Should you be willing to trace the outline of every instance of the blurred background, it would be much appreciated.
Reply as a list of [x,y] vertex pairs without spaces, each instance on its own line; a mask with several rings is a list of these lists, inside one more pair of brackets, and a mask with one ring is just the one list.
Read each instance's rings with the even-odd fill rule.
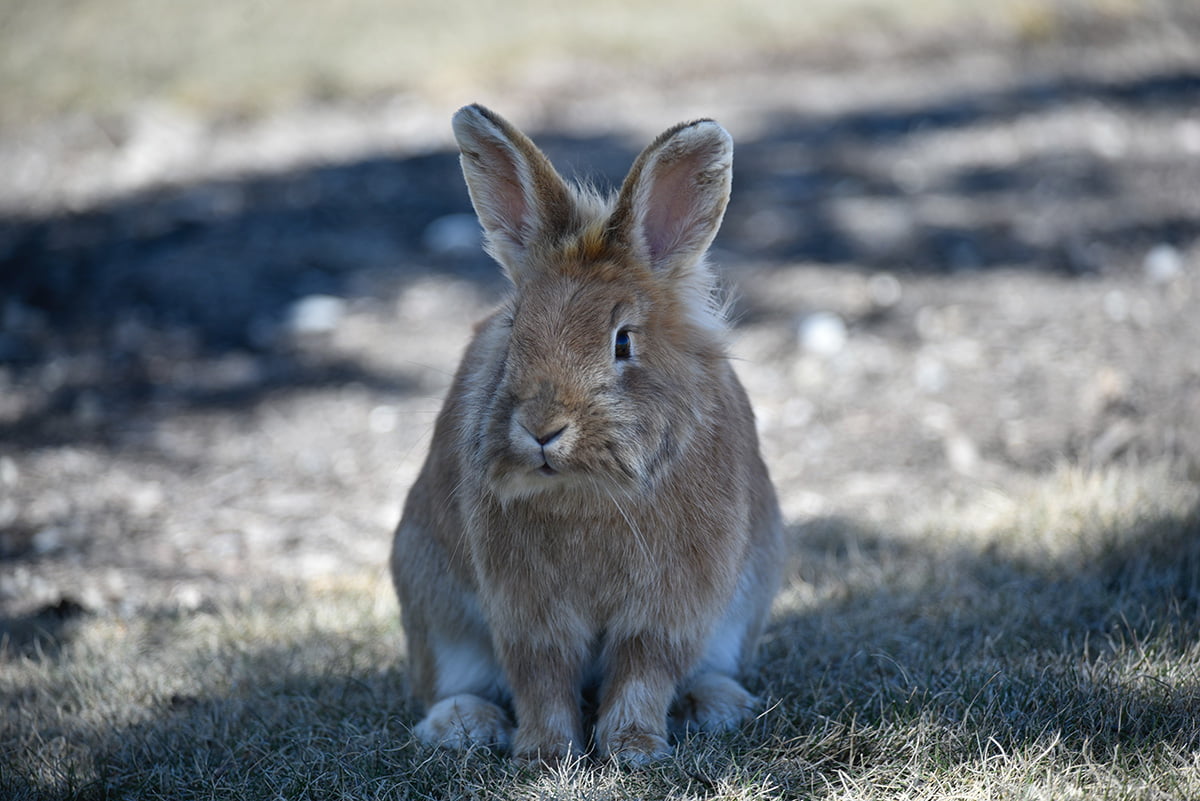
[[704,0],[553,2],[221,1],[166,4],[144,0],[2,0],[0,25],[0,615],[13,620],[57,610],[197,606],[255,581],[382,571],[390,532],[469,329],[504,289],[497,269],[483,256],[448,129],[452,111],[469,101],[486,103],[533,136],[567,175],[615,185],[648,139],[680,119],[714,116],[736,140],[734,197],[713,255],[736,295],[734,347],[790,521],[837,514],[896,528],[918,510],[1040,477],[1061,464],[1161,469],[1196,478],[1200,461],[1200,6],[1190,0],[879,0],[723,3]]

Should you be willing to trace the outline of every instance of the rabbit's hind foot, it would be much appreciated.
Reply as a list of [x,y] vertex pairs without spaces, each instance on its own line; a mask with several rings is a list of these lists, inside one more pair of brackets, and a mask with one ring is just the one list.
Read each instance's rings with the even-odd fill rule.
[[479,746],[507,752],[511,744],[512,726],[506,713],[497,705],[478,696],[470,694],[460,694],[441,699],[431,707],[414,731],[419,740],[429,746],[460,750]]
[[718,732],[733,730],[750,718],[758,704],[758,700],[730,676],[715,671],[697,675],[676,699],[671,711],[672,730],[679,732],[695,731]]

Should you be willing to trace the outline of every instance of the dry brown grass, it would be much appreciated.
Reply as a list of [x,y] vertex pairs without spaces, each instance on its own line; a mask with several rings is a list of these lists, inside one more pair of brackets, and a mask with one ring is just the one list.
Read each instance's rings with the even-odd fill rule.
[[[618,66],[632,71],[659,70],[680,64],[713,63],[739,53],[791,55],[864,29],[886,36],[951,23],[1012,32],[1020,36],[1044,36],[1060,27],[1056,7],[1072,8],[1071,2],[912,0],[813,0],[803,3],[769,0],[737,4],[675,0],[650,4],[619,0],[598,0],[582,5],[533,0],[511,3],[479,3],[468,0],[422,0],[402,3],[368,0],[335,3],[221,0],[165,6],[150,0],[118,0],[101,3],[51,0],[0,5],[0,85],[5,86],[0,128],[59,114],[121,115],[146,102],[171,104],[206,114],[259,113],[314,99],[367,98],[391,92],[413,92],[427,96],[475,96],[482,88],[521,82],[553,81],[567,64],[591,74]],[[1106,0],[1098,9],[1117,16],[1136,14],[1147,4],[1137,0]]]
[[681,742],[673,759],[646,771],[628,772],[586,762],[547,773],[519,768],[491,755],[428,752],[408,732],[415,719],[405,700],[402,643],[390,589],[381,576],[269,594],[219,609],[145,617],[82,617],[34,648],[6,647],[0,657],[0,689],[6,708],[0,728],[0,794],[7,798],[721,798],[1187,798],[1200,796],[1200,493],[1194,483],[1157,468],[1089,473],[1064,468],[1020,492],[987,495],[957,508],[897,522],[894,531],[875,531],[845,519],[812,519],[793,528],[794,569],[777,606],[755,686],[769,701],[758,722],[732,737]]

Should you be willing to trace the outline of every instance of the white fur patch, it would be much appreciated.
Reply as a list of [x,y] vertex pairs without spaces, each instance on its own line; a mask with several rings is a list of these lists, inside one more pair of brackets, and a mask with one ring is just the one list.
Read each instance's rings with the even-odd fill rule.
[[703,661],[706,666],[721,673],[733,674],[737,673],[740,662],[746,626],[746,620],[727,615],[721,622],[708,642]]
[[434,639],[433,646],[437,670],[436,686],[438,698],[466,693],[487,696],[496,696],[503,682],[502,671],[487,644],[472,640],[461,640],[449,641]]
[[753,611],[751,597],[753,590],[748,585],[753,575],[747,570],[741,577],[737,589],[722,618],[708,640],[699,670],[704,671],[710,670],[730,675],[736,675],[739,671],[746,632]]

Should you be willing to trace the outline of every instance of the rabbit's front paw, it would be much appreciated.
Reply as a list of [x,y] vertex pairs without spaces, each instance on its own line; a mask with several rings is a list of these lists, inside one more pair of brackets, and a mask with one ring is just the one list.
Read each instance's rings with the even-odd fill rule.
[[517,730],[512,755],[514,759],[527,764],[553,767],[580,758],[584,753],[575,740],[570,738],[555,738],[536,741],[531,737],[522,737],[521,729]]
[[623,765],[634,767],[639,767],[664,758],[670,755],[671,751],[666,739],[658,733],[631,726],[611,733],[602,738],[601,747],[602,754]]
[[418,738],[424,743],[431,746],[462,750],[473,747],[486,747],[506,750],[510,744],[512,727],[505,712],[494,704],[478,696],[467,694],[461,694],[442,699],[432,706],[414,731]]

